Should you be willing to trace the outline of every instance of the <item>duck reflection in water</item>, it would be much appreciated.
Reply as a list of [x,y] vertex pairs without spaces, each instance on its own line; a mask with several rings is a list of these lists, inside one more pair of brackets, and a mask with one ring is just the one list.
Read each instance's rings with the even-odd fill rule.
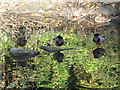
[[62,62],[63,58],[64,60],[64,54],[59,52],[57,52],[53,54],[53,57],[55,61],[56,59],[58,63],[59,61],[59,63]]
[[24,67],[29,66],[27,64],[27,60],[21,61],[18,60],[16,61],[17,65],[18,65],[22,67]]
[[103,48],[95,48],[97,49],[93,50],[93,54],[94,58],[99,58],[104,55],[105,51]]
[[18,46],[25,46],[27,42],[26,38],[25,37],[22,37],[18,38],[18,40],[16,42]]
[[31,37],[28,35],[20,37],[19,37],[16,42],[17,45],[20,46],[25,46],[27,42],[27,40]]

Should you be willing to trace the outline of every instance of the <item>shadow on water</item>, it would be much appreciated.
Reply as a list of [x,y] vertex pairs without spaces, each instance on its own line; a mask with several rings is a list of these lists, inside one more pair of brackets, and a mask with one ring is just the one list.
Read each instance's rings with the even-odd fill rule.
[[[12,59],[14,58],[8,57],[8,59],[6,59],[5,67],[5,71],[3,72],[5,75],[5,79],[4,77],[5,81],[5,86],[6,90],[8,87],[8,89],[10,88],[14,89],[19,88],[27,88],[23,86],[26,85],[26,86],[30,86],[31,88],[32,89],[37,88],[36,83],[35,81],[29,81],[29,73],[26,73],[30,70],[35,70],[35,68],[34,64],[30,65],[29,64],[30,63],[32,62],[29,60],[28,59],[24,60],[19,60],[21,59],[17,60]],[[29,63],[27,62],[29,61],[30,62]],[[20,72],[22,73],[17,73]],[[24,83],[24,85],[23,84],[21,83]],[[19,80],[16,80],[17,79]]]
[[13,78],[14,78],[12,74],[13,72],[14,66],[12,58],[11,60],[10,57],[6,56],[5,57],[5,64],[3,74],[4,72],[5,79],[4,77],[5,83],[5,87],[6,87],[12,82]]
[[68,70],[70,77],[68,79],[68,88],[73,88],[77,86],[76,84],[78,80],[74,73],[74,72],[73,68],[74,69],[73,65],[71,65],[69,71]]

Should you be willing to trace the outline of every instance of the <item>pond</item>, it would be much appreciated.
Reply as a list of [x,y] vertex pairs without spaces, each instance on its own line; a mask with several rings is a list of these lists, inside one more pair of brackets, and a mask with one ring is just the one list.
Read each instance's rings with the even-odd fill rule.
[[[118,35],[120,28],[120,2],[105,2],[81,2],[81,0],[77,0],[77,2],[65,2],[62,0],[56,0],[60,2],[54,2],[54,0],[46,0],[49,2],[30,2],[31,0],[23,2],[13,2],[9,3],[5,2],[0,3],[0,89],[45,89],[58,89],[58,90],[63,88],[72,90],[77,89],[94,89],[98,88],[103,89],[103,88],[110,89],[118,89],[119,85],[119,77],[120,71],[118,70],[119,64],[118,60],[119,58],[118,51],[119,53],[118,39]],[[60,36],[64,37],[63,38],[64,42],[54,42],[57,36],[62,39]],[[98,35],[97,33],[103,35],[93,41],[93,37]],[[96,41],[97,43],[93,42]]]
[[[1,55],[0,65],[1,67],[1,76],[0,87],[5,88],[23,88],[32,89],[39,88],[43,89],[52,88],[77,88],[75,89],[84,88],[117,88],[118,86],[118,72],[119,74],[118,67],[118,31],[114,29],[100,30],[102,31],[93,30],[86,34],[84,33],[77,33],[74,28],[70,28],[66,31],[47,31],[43,30],[39,31],[35,31],[27,41],[26,45],[24,46],[19,46],[8,36],[3,33],[1,34],[2,40],[1,39],[0,49],[2,50]],[[30,58],[24,59],[21,57],[23,59],[12,58],[9,54],[12,47],[27,49],[34,50],[38,50],[39,54],[34,57]],[[61,51],[59,52],[48,52],[42,49],[40,49],[40,46],[47,46],[48,44],[52,46],[56,46],[55,45],[52,39],[59,35],[63,36],[64,42],[64,44],[59,48],[73,48],[75,49]],[[101,45],[98,49],[96,45],[93,41],[93,37],[95,32],[98,32],[106,36],[106,39]],[[93,54],[94,54],[95,50],[99,50],[99,49],[103,49],[103,53],[104,54],[99,57],[95,58]]]

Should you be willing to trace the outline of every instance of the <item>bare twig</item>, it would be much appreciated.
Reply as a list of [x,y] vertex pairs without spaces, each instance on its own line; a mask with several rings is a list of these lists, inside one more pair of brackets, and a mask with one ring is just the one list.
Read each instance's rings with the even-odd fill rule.
[[86,14],[80,17],[81,18],[82,18],[88,15],[94,10],[97,8],[94,8],[92,9]]

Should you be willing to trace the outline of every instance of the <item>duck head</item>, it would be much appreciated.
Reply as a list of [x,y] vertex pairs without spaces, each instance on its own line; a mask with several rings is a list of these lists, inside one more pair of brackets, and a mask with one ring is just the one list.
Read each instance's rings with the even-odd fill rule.
[[100,37],[99,39],[100,34],[99,33],[95,33],[97,34],[94,34],[93,40],[96,44],[97,45],[99,46],[100,44]]
[[59,35],[60,36],[55,37],[53,40],[56,46],[62,46],[64,43],[63,37]]
[[100,46],[100,44],[107,38],[103,35],[99,35],[101,34],[97,33],[95,35],[94,33],[93,41],[97,44],[95,45]]

